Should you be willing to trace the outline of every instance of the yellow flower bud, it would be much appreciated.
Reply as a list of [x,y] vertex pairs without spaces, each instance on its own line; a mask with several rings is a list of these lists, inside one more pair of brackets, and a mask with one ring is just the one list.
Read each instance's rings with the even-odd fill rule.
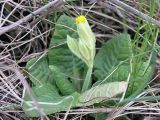
[[81,16],[83,15],[80,16],[75,19],[76,23],[85,23],[86,21],[86,20],[85,16]]

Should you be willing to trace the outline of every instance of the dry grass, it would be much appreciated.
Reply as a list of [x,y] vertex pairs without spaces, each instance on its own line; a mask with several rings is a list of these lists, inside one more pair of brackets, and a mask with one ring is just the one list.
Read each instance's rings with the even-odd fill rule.
[[[48,12],[43,12],[45,4],[41,1],[31,0],[1,0],[0,3],[0,119],[5,120],[10,120],[14,119],[18,120],[29,120],[25,115],[21,109],[21,103],[23,100],[23,92],[26,88],[28,92],[30,92],[30,88],[25,75],[25,71],[24,67],[27,61],[31,58],[37,56],[46,55],[48,46],[51,36],[51,32],[54,28],[53,25],[55,24],[56,17],[53,12],[52,14],[55,20],[51,21],[48,19],[47,15],[56,7],[61,5],[61,3],[48,7]],[[105,1],[88,0],[84,1],[80,1],[73,3],[64,3],[65,5],[58,10],[60,11],[57,15],[64,13],[70,16],[75,16],[82,13],[87,16],[88,19],[92,26],[97,38],[97,50],[101,45],[102,43],[118,33],[127,32],[133,37],[138,25],[138,20],[143,18],[147,20],[146,16],[149,12],[145,9],[141,11],[145,14],[143,16],[135,14],[132,10],[128,11],[122,6],[112,0],[104,2]],[[141,100],[137,102],[135,101],[128,102],[127,104],[122,107],[118,108],[101,108],[97,109],[91,107],[89,108],[72,110],[67,113],[69,114],[63,113],[55,114],[46,119],[64,119],[70,116],[70,119],[76,120],[79,119],[87,119],[87,117],[83,117],[90,113],[98,113],[100,112],[109,113],[107,120],[111,120],[119,116],[122,116],[128,114],[136,115],[141,114],[147,117],[159,117],[160,112],[159,107],[159,101],[155,99],[154,101]],[[140,94],[137,98],[143,97],[149,95],[154,97],[160,93],[160,90],[158,86],[156,87],[153,86],[155,81],[159,84],[159,72],[157,72],[154,79],[152,81],[152,86],[148,86],[148,90]],[[139,9],[140,3],[136,0],[126,2],[126,0],[122,1],[134,9]],[[159,11],[157,8],[155,14],[151,22],[159,27]],[[149,9],[149,4],[144,4],[141,6],[145,6]],[[34,11],[41,9],[43,8],[39,13],[35,13]],[[67,11],[63,10],[65,8],[69,9]],[[29,14],[30,18],[26,18]],[[62,2],[61,0],[58,2]]]

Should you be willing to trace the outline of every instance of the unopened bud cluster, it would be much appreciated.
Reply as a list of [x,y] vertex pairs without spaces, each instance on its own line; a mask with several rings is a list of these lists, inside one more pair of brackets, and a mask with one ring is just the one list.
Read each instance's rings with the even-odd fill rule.
[[79,36],[78,40],[73,38],[68,35],[67,38],[67,43],[70,49],[75,55],[81,59],[86,63],[88,67],[92,67],[93,65],[94,58],[95,54],[95,43],[96,41],[95,36],[90,27],[85,16],[80,16],[75,19],[77,27],[77,31]]

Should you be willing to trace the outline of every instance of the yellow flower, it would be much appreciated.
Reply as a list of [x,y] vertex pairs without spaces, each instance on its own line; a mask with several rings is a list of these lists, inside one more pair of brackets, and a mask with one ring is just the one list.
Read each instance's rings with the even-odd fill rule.
[[85,16],[81,16],[83,15],[80,16],[75,19],[75,20],[77,24],[81,23],[85,23],[86,21],[86,20]]
[[92,67],[93,66],[93,62],[95,54],[95,44],[96,40],[95,36],[90,27],[86,18],[84,17],[86,16],[78,16],[75,20],[77,26],[77,30],[79,37],[79,39],[77,40],[73,38],[71,38],[68,34],[67,39],[67,43],[70,49],[75,55],[83,60],[88,66],[88,67]]

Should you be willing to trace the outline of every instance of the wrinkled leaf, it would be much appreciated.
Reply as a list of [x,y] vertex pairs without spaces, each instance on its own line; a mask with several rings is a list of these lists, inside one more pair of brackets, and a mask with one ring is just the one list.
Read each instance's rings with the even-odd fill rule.
[[[75,66],[80,69],[82,64],[82,62],[78,57],[74,56],[72,52],[69,49],[66,43],[67,37],[67,35],[69,35],[74,38],[77,38],[76,27],[76,26],[73,19],[67,16],[63,15],[58,19],[56,26],[55,27],[55,31],[54,31],[52,39],[50,44],[50,48],[48,52],[49,60],[49,64],[52,65],[53,65],[59,68],[61,72],[68,75],[72,75],[73,71],[73,70],[75,67]],[[55,47],[53,47],[57,45],[58,45],[60,46]],[[58,44],[63,44],[61,45]]]
[[39,86],[40,86],[47,83],[53,83],[53,75],[50,70],[48,64],[47,58],[45,57],[41,57],[43,58],[34,58],[28,61],[26,67],[26,68],[28,72],[29,79],[31,80],[34,85]]
[[48,67],[51,69],[51,70],[54,76],[54,79],[56,84],[58,88],[62,94],[63,95],[69,95],[75,92],[76,91],[74,86],[73,85],[67,78],[64,74],[60,73],[59,69],[55,66],[52,65]]
[[95,67],[95,73],[94,73],[98,80],[102,80],[110,74],[122,61],[129,60],[131,56],[132,52],[131,42],[130,39],[129,35],[125,34],[122,34],[115,37],[114,37],[105,44],[104,45],[98,53],[95,58],[94,69]]
[[[55,86],[50,84],[45,84],[45,85],[38,87],[34,87],[32,88],[33,92],[32,94],[37,101],[38,104],[43,111],[46,115],[52,114],[58,112],[67,110],[71,108],[72,107],[77,105],[79,99],[79,95],[78,93],[74,93],[68,96],[61,96],[59,95]],[[25,114],[29,116],[30,117],[39,117],[41,115],[37,109],[36,105],[34,105],[34,103],[31,99],[29,94],[25,93],[24,100],[22,107],[25,112]]]
[[100,85],[96,85],[98,86],[93,87],[85,92],[81,94],[80,99],[80,107],[81,105],[84,106],[93,105],[94,103],[98,103],[104,100],[106,100],[110,98],[114,97],[119,94],[123,93],[126,89],[127,85],[127,82],[121,81],[123,82],[113,82],[107,83]]

